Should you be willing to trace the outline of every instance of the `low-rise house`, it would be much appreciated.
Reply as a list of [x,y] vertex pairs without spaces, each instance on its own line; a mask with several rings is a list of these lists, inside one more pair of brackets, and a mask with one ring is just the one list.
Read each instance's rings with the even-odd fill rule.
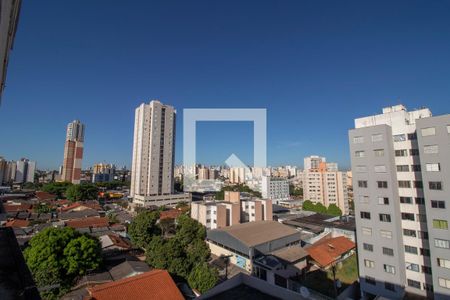
[[179,217],[183,212],[181,210],[175,209],[172,209],[168,210],[160,212],[160,220],[169,219],[175,219]]
[[305,249],[310,257],[310,263],[315,265],[322,269],[326,269],[350,256],[354,253],[355,243],[345,237],[341,236],[335,238],[325,239]]
[[62,220],[74,220],[83,218],[94,217],[99,217],[100,215],[97,210],[91,209],[87,209],[80,211],[62,212],[58,214],[59,219]]
[[109,225],[108,219],[104,217],[90,217],[86,218],[78,219],[67,221],[66,222],[66,226],[71,227],[75,229],[84,228],[85,228],[108,227]]
[[139,275],[96,286],[88,289],[89,293],[88,299],[95,300],[120,300],[125,299],[142,300],[147,299],[170,300],[184,300],[183,296],[166,270],[153,270]]
[[14,219],[7,222],[5,226],[7,227],[20,228],[25,228],[30,226],[30,222],[28,220]]
[[109,272],[111,276],[115,281],[126,278],[132,277],[150,271],[150,267],[144,262],[140,261],[126,261],[114,267],[112,267],[109,271]]
[[274,251],[290,246],[301,244],[301,233],[290,227],[274,221],[259,221],[244,223],[208,231],[206,240],[211,250],[211,253],[217,256],[230,256],[230,262],[247,271],[252,272],[253,264],[253,260],[259,256],[269,254]]

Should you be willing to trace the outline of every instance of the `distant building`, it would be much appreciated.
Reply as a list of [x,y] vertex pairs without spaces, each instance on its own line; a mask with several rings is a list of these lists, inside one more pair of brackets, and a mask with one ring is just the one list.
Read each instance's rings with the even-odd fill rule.
[[221,228],[241,223],[265,220],[272,220],[272,200],[250,199],[252,198],[242,199],[239,192],[235,192],[225,191],[224,201],[198,202],[191,202],[191,217],[199,222],[209,229]]
[[305,157],[304,160],[304,170],[315,169],[319,168],[319,165],[326,162],[326,159],[327,158],[314,155],[313,156]]
[[229,179],[230,183],[239,184],[244,184],[246,181],[246,168],[242,167],[233,167],[229,169]]
[[[337,164],[335,163],[326,163],[324,158],[320,158],[321,162],[314,158],[311,163],[312,168],[304,170],[302,175],[303,185],[303,196],[305,200],[321,203],[327,207],[332,204],[334,204],[340,208],[343,214],[348,214],[349,212],[347,181],[346,173],[338,171]],[[306,162],[309,158],[305,158]]]
[[289,190],[289,183],[287,179],[278,178],[266,176],[262,177],[261,187],[262,199],[271,199],[273,203],[277,204],[281,201],[290,199]]
[[63,166],[61,180],[64,181],[70,182],[75,184],[79,184],[81,179],[81,171],[83,155],[84,140],[85,126],[80,121],[76,120],[68,124],[67,129],[65,145],[64,154]]
[[36,169],[36,162],[30,161],[28,159],[22,158],[21,160],[16,162],[16,170],[15,174],[14,183],[17,183],[34,182],[34,178]]
[[110,182],[114,180],[115,172],[116,169],[114,165],[110,164],[100,163],[93,165],[92,172],[92,181],[93,183],[100,182]]
[[174,165],[175,143],[175,132],[176,112],[174,107],[162,104],[160,101],[154,100],[148,104],[142,103],[135,111],[134,136],[131,181],[130,197],[132,197],[134,205],[138,206],[163,205],[173,205],[181,201],[191,201],[190,194],[174,194]]

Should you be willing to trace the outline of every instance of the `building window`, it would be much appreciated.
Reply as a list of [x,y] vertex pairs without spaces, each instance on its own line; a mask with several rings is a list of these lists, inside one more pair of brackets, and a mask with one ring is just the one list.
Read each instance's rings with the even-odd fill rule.
[[440,287],[441,287],[445,288],[450,289],[450,279],[446,279],[446,278],[439,277],[438,280]]
[[399,188],[411,188],[411,183],[410,181],[400,180],[399,179],[398,184]]
[[399,142],[406,141],[406,135],[404,134],[400,134],[396,135],[393,135],[393,138],[394,142]]
[[444,230],[448,229],[448,221],[445,220],[433,219],[433,228],[438,229],[446,229]]
[[358,187],[361,188],[367,188],[368,184],[367,185],[367,181],[359,180],[358,183]]
[[435,239],[434,241],[435,243],[435,247],[439,248],[450,249],[450,241],[448,240],[439,239]]
[[436,132],[435,127],[428,127],[430,128],[425,128],[421,129],[421,135],[424,136],[431,136],[435,135]]
[[359,202],[363,204],[368,204],[369,202],[369,196],[358,196]]
[[409,172],[409,166],[407,165],[397,165],[396,168],[397,168],[397,172]]
[[407,278],[407,282],[408,286],[419,289],[421,288],[421,286],[420,282],[414,280],[408,279]]
[[364,243],[363,242],[363,246],[364,250],[368,251],[373,252],[373,246],[372,244]]
[[372,234],[372,229],[368,227],[362,227],[362,234],[367,236],[371,236]]
[[413,221],[415,220],[415,217],[413,213],[401,213],[402,220],[406,220]]
[[388,186],[388,185],[387,181],[377,181],[377,184],[378,188],[387,188]]
[[390,256],[394,256],[394,252],[393,249],[385,247],[382,247],[382,251],[384,255]]
[[376,279],[372,277],[368,276],[366,276],[365,279],[366,283],[372,285],[376,285]]
[[400,203],[405,204],[413,204],[413,202],[412,197],[407,197],[401,196],[400,199]]
[[406,236],[412,237],[416,237],[416,231],[414,230],[407,229],[403,229],[403,235]]
[[403,149],[399,150],[395,150],[395,156],[398,157],[403,157],[407,156],[407,151],[406,149]]
[[438,145],[427,145],[425,146],[424,147],[424,154],[435,154],[439,153],[439,150]]
[[356,151],[355,153],[355,157],[359,157],[360,158],[365,157],[365,151]]
[[408,140],[417,140],[417,136],[416,132],[412,133],[409,133],[408,136]]
[[389,198],[387,197],[378,197],[378,204],[383,205],[389,205]]
[[418,205],[425,205],[425,199],[422,197],[416,197],[415,199],[415,203]]
[[374,171],[377,173],[385,173],[386,171],[386,166],[382,165],[378,165],[374,167]]
[[383,140],[383,135],[381,134],[375,134],[373,135],[372,136],[372,142],[379,142]]
[[420,248],[420,255],[428,257],[430,256],[430,250],[425,248]]
[[356,171],[358,172],[362,172],[360,173],[364,172],[367,172],[367,167],[362,165],[358,165],[357,167],[356,165]]
[[391,216],[388,214],[379,214],[379,220],[382,222],[391,222]]
[[375,266],[375,262],[367,259],[364,259],[364,263],[365,267],[370,268],[374,268]]
[[385,282],[385,289],[391,291],[395,291],[395,286],[394,284],[389,282]]
[[450,133],[450,125],[445,126],[447,127],[447,133]]
[[413,172],[421,172],[421,166],[419,165],[411,165],[411,168]]
[[419,150],[417,149],[410,149],[410,156],[419,156]]
[[438,163],[427,163],[426,166],[426,171],[431,172],[439,172],[440,170],[440,164]]
[[413,263],[405,262],[406,266],[406,269],[409,270],[416,272],[420,272],[420,266],[417,264]]
[[378,149],[374,150],[375,157],[383,157],[384,155],[384,149]]
[[353,143],[356,144],[364,143],[364,137],[360,136],[356,137],[353,138]]
[[412,254],[416,254],[417,256],[418,252],[418,248],[413,246],[407,245],[404,246],[405,252]]
[[369,219],[370,221],[371,217],[370,212],[361,211],[360,214],[361,218],[364,219]]
[[450,260],[441,258],[437,258],[437,265],[440,267],[450,269]]
[[380,236],[384,238],[392,239],[392,231],[384,230],[380,230]]
[[432,272],[431,267],[422,265],[421,267],[422,273],[429,274],[433,273]]
[[395,274],[395,267],[391,265],[385,264],[383,266],[384,270],[386,273]]
[[429,189],[432,190],[442,190],[442,183],[439,181],[430,181],[429,184]]
[[432,208],[436,208],[445,209],[445,201],[435,200],[431,200],[431,206]]

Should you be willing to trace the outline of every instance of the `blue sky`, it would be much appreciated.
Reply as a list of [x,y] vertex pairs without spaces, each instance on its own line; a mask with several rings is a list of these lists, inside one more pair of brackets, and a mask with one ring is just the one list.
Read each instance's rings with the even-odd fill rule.
[[[304,155],[319,154],[348,168],[349,162],[347,130],[352,127],[354,118],[380,112],[382,107],[402,103],[411,109],[427,105],[436,115],[450,112],[450,1],[134,1],[23,1],[19,27],[9,65],[6,91],[0,109],[0,154],[9,159],[29,158],[37,161],[40,168],[56,168],[62,161],[66,123],[78,118],[86,124],[85,158],[84,167],[103,161],[130,166],[134,110],[140,103],[158,99],[177,108],[178,114],[176,159],[181,163],[182,151],[182,108],[268,108],[268,163],[272,165],[290,164],[301,165]],[[251,122],[198,124],[197,160],[204,163],[219,164],[233,152],[247,162],[251,162],[253,142]]]

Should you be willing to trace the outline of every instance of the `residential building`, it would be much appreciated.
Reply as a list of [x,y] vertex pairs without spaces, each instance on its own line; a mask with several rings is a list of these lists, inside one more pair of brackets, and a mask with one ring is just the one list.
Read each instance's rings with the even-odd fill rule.
[[439,206],[445,205],[446,192],[442,188],[448,181],[449,160],[447,123],[449,120],[448,116],[432,118],[428,107],[408,112],[402,104],[382,109],[382,114],[355,119],[355,128],[349,131],[355,210],[357,229],[357,242],[361,288],[363,296],[377,295],[393,299],[401,299],[406,293],[427,297],[433,297],[433,289],[435,299],[447,299],[450,295],[450,274],[444,260],[449,258],[449,233],[447,228],[448,212],[441,214]]
[[248,176],[248,174],[246,174],[248,170],[247,168],[243,167],[233,167],[229,169],[229,179],[230,183],[239,184],[244,184],[246,181],[246,176]]
[[428,232],[432,276],[434,295],[434,299],[450,299],[450,233],[448,225],[450,221],[450,146],[450,114],[447,115],[425,118],[417,120],[416,126],[423,184],[424,200]]
[[110,182],[114,180],[115,173],[116,167],[112,164],[100,163],[93,165],[92,172],[92,181],[93,183],[100,182]]
[[162,104],[160,101],[154,100],[148,104],[142,103],[135,111],[134,137],[132,165],[130,196],[133,200],[134,205],[141,206],[158,205],[172,205],[182,201],[191,201],[190,194],[174,194],[174,165],[175,143],[175,133],[176,111],[172,106]]
[[30,161],[28,159],[22,158],[22,159],[16,162],[16,169],[14,179],[14,183],[19,183],[19,184],[27,182],[34,182],[34,178],[36,169],[36,162]]
[[327,158],[314,155],[311,156],[307,157],[304,158],[304,170],[316,169],[319,168],[320,163],[325,163]]
[[250,272],[252,272],[254,260],[261,254],[268,254],[274,251],[282,249],[290,246],[299,245],[301,242],[301,233],[290,227],[274,221],[258,221],[239,224],[227,227],[210,230],[207,233],[206,241],[211,249],[211,253],[217,256],[230,256],[230,263]]
[[270,199],[274,203],[278,204],[281,201],[290,199],[289,190],[289,183],[287,179],[280,178],[268,176],[262,176],[261,187],[262,199]]
[[191,204],[191,217],[201,223],[208,229],[212,229],[221,228],[247,222],[251,222],[265,220],[272,220],[272,201],[253,198],[242,198],[239,192],[224,191],[224,201],[215,201],[193,202]]
[[2,0],[0,3],[0,106],[2,101],[2,96],[5,86],[7,70],[9,58],[10,50],[13,48],[14,40],[17,29],[21,4],[22,0]]
[[67,128],[65,145],[64,152],[64,156],[62,172],[61,180],[64,181],[70,182],[74,184],[79,184],[81,180],[81,171],[83,155],[84,143],[85,126],[79,120],[75,120],[68,124]]
[[310,159],[312,161],[306,165],[311,165],[311,168],[304,170],[302,178],[303,182],[303,196],[305,200],[321,203],[327,207],[332,204],[334,204],[339,207],[344,215],[349,213],[348,193],[346,180],[347,180],[346,173],[338,171],[337,163],[326,163],[324,158],[315,158],[314,156],[305,158],[305,162]]
[[8,163],[3,157],[0,157],[0,186],[4,184],[7,180],[6,179],[6,174]]

